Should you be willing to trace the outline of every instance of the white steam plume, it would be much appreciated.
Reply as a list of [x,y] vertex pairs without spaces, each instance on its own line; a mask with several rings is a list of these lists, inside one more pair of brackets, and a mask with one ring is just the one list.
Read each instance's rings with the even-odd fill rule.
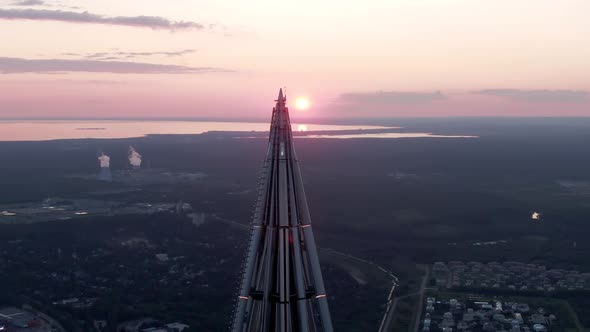
[[137,168],[141,166],[142,160],[142,156],[131,146],[129,146],[129,151],[128,158],[131,165],[132,166]]
[[110,158],[109,156],[104,154],[105,153],[101,153],[101,154],[98,158],[98,159],[100,163],[100,167],[103,168],[109,168],[110,166]]

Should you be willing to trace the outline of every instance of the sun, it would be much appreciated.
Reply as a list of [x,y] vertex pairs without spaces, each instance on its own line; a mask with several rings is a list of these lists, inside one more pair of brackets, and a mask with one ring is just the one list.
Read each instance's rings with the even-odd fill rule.
[[309,99],[305,97],[298,97],[295,104],[296,108],[300,110],[306,110],[309,108],[310,102],[309,104]]

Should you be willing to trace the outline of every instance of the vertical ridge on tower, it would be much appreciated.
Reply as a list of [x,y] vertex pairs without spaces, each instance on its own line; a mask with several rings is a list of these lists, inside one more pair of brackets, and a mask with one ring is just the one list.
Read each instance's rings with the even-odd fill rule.
[[293,143],[292,131],[286,99],[281,88],[272,114],[268,146],[262,169],[255,211],[251,227],[250,240],[245,263],[232,326],[232,332],[269,331],[316,331],[333,332],[328,303],[312,228],[310,215],[300,170]]

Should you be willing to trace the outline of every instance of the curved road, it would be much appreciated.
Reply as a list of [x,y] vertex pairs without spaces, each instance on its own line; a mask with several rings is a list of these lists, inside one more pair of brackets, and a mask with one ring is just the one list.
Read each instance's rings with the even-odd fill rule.
[[424,294],[429,277],[430,270],[428,266],[424,265],[419,265],[419,267],[425,271],[419,291],[401,296],[391,300],[393,294],[393,290],[396,286],[395,283],[390,293],[390,297],[388,299],[388,306],[385,313],[378,332],[386,332],[390,331],[392,322],[395,315],[395,312],[398,301],[405,298],[420,295],[420,297],[417,303],[416,314],[414,320],[413,331],[417,332],[420,324],[420,320],[422,312],[423,306],[423,300]]

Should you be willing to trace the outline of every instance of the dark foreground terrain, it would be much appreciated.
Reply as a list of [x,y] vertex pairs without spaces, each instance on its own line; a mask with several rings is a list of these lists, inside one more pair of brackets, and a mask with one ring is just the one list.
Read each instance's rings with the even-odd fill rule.
[[[406,130],[481,136],[477,138],[358,139],[300,139],[296,142],[318,243],[320,247],[333,316],[338,331],[377,330],[385,307],[391,279],[372,265],[345,255],[351,255],[389,269],[400,278],[399,294],[414,292],[419,286],[421,273],[416,264],[429,265],[436,261],[516,261],[590,273],[590,225],[590,121],[581,119],[557,120],[504,120],[405,120],[391,123],[406,126]],[[0,216],[0,304],[15,305],[30,304],[60,320],[71,331],[90,331],[94,321],[105,320],[109,332],[125,321],[149,316],[167,323],[181,321],[197,331],[223,331],[229,322],[248,231],[244,226],[248,224],[254,200],[258,169],[265,151],[265,138],[234,138],[231,134],[213,133],[196,136],[156,136],[132,139],[0,143],[0,205],[20,204],[38,206],[48,197],[67,202],[78,199],[117,201],[127,204],[188,203],[191,210],[170,209],[151,214],[93,213],[64,220],[11,224],[7,216]],[[97,182],[98,167],[96,157],[98,150],[110,154],[113,182]],[[126,151],[131,144],[144,156],[143,170],[130,170]],[[162,182],[152,179],[171,172],[187,175],[190,180]],[[571,299],[582,318],[590,310],[583,298]],[[67,298],[79,298],[77,305],[58,303]],[[539,221],[531,218],[533,211],[541,214]]]

